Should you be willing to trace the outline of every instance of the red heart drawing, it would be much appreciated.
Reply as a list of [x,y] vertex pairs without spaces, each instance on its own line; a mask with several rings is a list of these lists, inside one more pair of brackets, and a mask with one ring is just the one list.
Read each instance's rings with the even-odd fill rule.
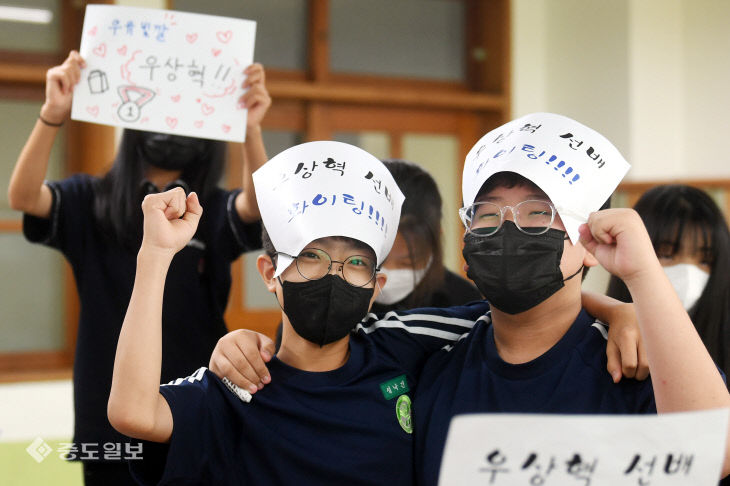
[[214,57],[216,57],[221,53],[221,49],[218,49],[212,48],[211,51]]
[[215,110],[214,107],[211,106],[205,103],[203,103],[202,107],[201,105],[201,110],[204,115],[208,115],[212,114]]
[[177,118],[167,116],[165,120],[167,125],[172,129],[173,129],[177,126],[178,120]]
[[220,42],[224,43],[228,43],[232,36],[232,31],[230,30],[226,30],[228,31],[217,31],[216,36]]
[[176,103],[180,101],[181,96],[180,94],[176,94],[178,95],[171,96],[171,100]]
[[97,32],[97,26],[95,26],[88,31],[88,35],[93,36],[95,36]]
[[121,55],[126,55],[127,51],[127,47],[128,46],[124,45],[116,50]]
[[101,57],[105,57],[106,51],[106,44],[102,43],[97,46],[97,47],[93,49],[93,53]]
[[187,42],[192,44],[193,43],[197,40],[198,36],[198,34],[196,33],[189,33],[191,34],[186,34],[185,38]]
[[202,120],[198,120],[194,122],[194,126],[197,128],[202,128],[203,124],[203,122]]
[[97,105],[93,105],[95,106],[87,106],[86,111],[90,114],[95,117],[98,116],[99,110],[99,106]]
[[147,122],[149,121],[149,117],[143,117],[140,122],[143,123]]
[[224,133],[228,133],[230,130],[232,128],[228,125],[224,124],[223,126],[222,124],[222,129]]

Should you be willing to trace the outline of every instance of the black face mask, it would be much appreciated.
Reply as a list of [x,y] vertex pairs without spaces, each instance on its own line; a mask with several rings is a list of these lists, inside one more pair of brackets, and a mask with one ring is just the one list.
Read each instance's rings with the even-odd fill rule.
[[188,137],[157,133],[146,133],[141,140],[138,149],[141,157],[149,164],[164,170],[183,170],[190,165],[203,159],[208,149],[209,142],[203,139]]
[[368,311],[374,288],[354,287],[338,276],[330,274],[320,279],[302,282],[282,282],[284,304],[283,309],[297,334],[310,342],[323,346],[343,338],[365,317]]
[[474,281],[479,290],[494,307],[509,314],[517,314],[530,309],[543,302],[563,287],[565,282],[579,273],[583,267],[564,280],[560,265],[566,232],[552,228],[540,235],[529,235],[521,232],[512,221],[504,221],[503,225],[493,236],[479,236],[480,229],[473,230],[477,235],[467,233],[464,238],[463,255],[469,267],[467,276]]

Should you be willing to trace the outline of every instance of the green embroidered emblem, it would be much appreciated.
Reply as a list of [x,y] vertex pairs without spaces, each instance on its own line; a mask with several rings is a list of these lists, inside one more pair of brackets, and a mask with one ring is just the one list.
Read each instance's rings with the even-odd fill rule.
[[411,411],[412,410],[410,398],[406,394],[399,396],[396,406],[396,414],[399,423],[402,428],[406,433],[411,434],[413,431],[413,427]]
[[386,400],[392,399],[410,391],[407,381],[406,374],[402,375],[382,383],[379,385],[383,395]]

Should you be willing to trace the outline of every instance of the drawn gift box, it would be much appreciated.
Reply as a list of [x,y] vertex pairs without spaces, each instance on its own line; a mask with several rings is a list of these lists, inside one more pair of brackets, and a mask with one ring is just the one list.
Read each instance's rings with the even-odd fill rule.
[[109,89],[108,79],[105,73],[100,70],[92,70],[87,77],[90,93],[94,94],[98,94],[103,93]]

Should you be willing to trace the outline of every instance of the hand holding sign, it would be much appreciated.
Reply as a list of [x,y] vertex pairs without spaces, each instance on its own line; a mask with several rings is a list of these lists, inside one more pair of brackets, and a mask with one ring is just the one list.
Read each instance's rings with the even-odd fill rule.
[[246,78],[242,86],[243,89],[247,90],[239,100],[239,109],[248,109],[247,124],[248,128],[259,126],[271,104],[271,99],[265,86],[265,73],[262,65],[258,63],[254,63],[244,71]]
[[71,109],[74,88],[81,78],[81,69],[87,66],[84,60],[77,51],[71,51],[66,59],[63,63],[48,70],[46,76],[46,99],[41,111],[41,117],[48,122],[59,124],[65,121]]

